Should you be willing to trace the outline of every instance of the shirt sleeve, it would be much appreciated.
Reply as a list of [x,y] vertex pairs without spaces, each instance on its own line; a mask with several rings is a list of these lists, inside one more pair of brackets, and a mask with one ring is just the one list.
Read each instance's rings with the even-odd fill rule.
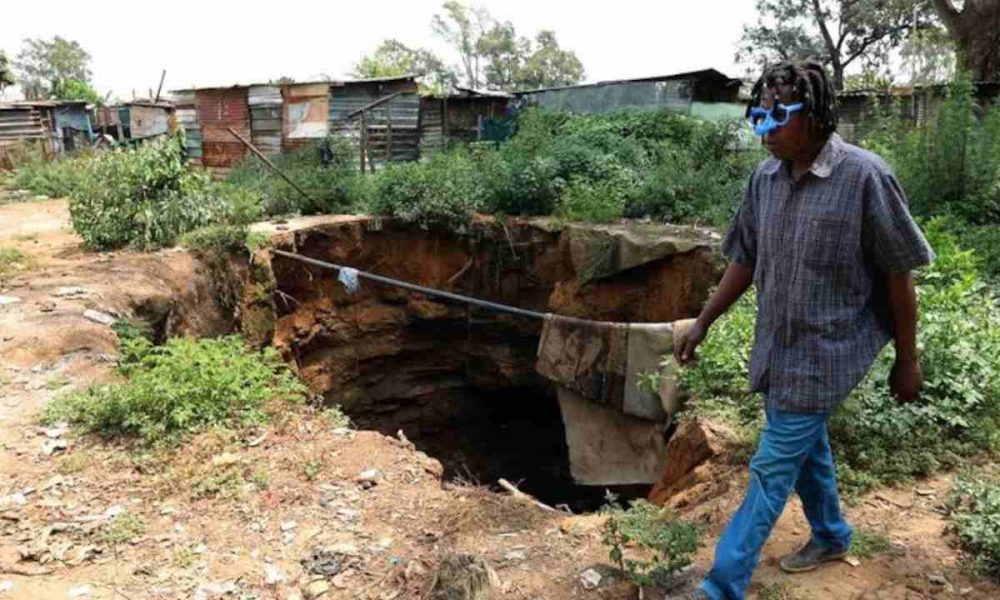
[[877,170],[868,177],[865,186],[865,212],[863,226],[864,246],[868,255],[882,271],[889,273],[903,273],[928,264],[934,259],[934,254],[925,237],[909,212],[906,198],[895,175],[886,168]]
[[722,243],[722,253],[731,261],[737,263],[755,263],[757,255],[757,234],[755,214],[754,208],[756,204],[755,197],[754,177],[751,177],[746,189],[743,199],[737,212],[734,216],[727,234]]

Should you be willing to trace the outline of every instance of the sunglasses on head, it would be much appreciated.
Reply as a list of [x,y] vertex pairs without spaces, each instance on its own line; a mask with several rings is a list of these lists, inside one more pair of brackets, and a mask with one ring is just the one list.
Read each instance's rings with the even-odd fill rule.
[[757,135],[762,136],[787,124],[794,113],[804,108],[804,103],[785,104],[777,103],[769,110],[758,107],[751,108],[748,115],[748,120]]

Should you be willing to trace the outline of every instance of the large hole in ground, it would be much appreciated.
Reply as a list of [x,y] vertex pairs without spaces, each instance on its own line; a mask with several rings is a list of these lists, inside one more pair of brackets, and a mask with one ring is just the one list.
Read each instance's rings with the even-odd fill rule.
[[[273,260],[274,342],[287,359],[295,363],[302,378],[330,404],[339,405],[360,427],[394,435],[400,429],[423,451],[443,462],[446,478],[493,486],[503,477],[550,506],[564,504],[576,511],[590,511],[604,503],[604,487],[578,485],[571,477],[564,425],[552,385],[534,372],[541,322],[439,301],[382,284],[363,282],[359,291],[349,294],[331,273],[284,257]],[[484,227],[464,236],[395,223],[344,222],[298,231],[286,249],[405,281],[532,310],[611,321],[671,321],[695,312],[714,275],[714,262],[709,249],[659,260],[588,285],[581,284],[569,255],[570,244],[557,231],[528,224]],[[645,494],[649,486],[626,486],[611,490],[625,499]]]
[[[572,478],[563,422],[557,401],[551,391],[541,387],[522,387],[499,390],[468,390],[459,397],[442,398],[452,409],[450,414],[433,422],[417,424],[408,436],[417,448],[440,461],[444,467],[444,478],[449,481],[495,486],[499,479],[507,479],[523,491],[552,506],[566,505],[574,512],[586,512],[598,509],[605,502],[606,488],[578,485]],[[390,420],[368,416],[357,419],[362,428],[379,430],[387,435],[397,434]],[[624,498],[643,497],[650,486],[617,486],[611,491]]]

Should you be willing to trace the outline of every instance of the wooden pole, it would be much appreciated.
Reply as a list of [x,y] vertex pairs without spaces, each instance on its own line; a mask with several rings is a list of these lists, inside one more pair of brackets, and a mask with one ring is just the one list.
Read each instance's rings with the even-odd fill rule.
[[284,179],[289,185],[310,202],[314,202],[312,198],[280,170],[262,153],[251,143],[245,139],[232,128],[227,128],[227,130],[250,150],[253,154],[278,175]]
[[360,167],[361,173],[366,173],[366,156],[367,134],[366,116],[365,113],[361,113],[360,126],[360,138],[359,142],[360,162]]
[[161,94],[166,72],[164,68],[161,73],[161,76],[158,88],[157,89],[156,95],[153,101],[158,102]]

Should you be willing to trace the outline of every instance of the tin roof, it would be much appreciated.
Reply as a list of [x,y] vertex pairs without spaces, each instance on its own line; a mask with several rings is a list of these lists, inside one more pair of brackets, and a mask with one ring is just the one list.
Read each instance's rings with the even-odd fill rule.
[[298,85],[306,85],[323,84],[333,86],[341,86],[357,84],[385,83],[389,82],[413,80],[423,75],[419,74],[408,74],[399,76],[372,78],[352,79],[330,79],[303,81],[296,81],[285,84],[279,84],[271,82],[261,82],[239,83],[227,86],[214,86],[179,88],[169,91],[174,94],[184,92],[210,90],[220,90],[252,87],[257,86]]
[[685,72],[665,75],[605,81],[563,86],[557,86],[514,92],[514,95],[520,95],[567,89],[573,89],[625,84],[629,83],[650,82],[693,79],[705,79],[724,80],[727,85],[742,84],[741,80],[732,78],[713,68]]

